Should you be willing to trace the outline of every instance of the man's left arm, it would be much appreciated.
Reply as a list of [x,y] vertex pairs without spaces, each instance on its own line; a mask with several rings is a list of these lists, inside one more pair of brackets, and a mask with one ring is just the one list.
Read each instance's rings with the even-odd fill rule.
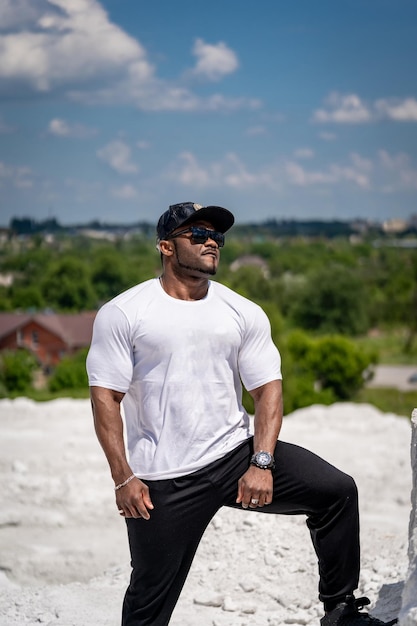
[[[273,455],[282,423],[283,412],[282,391],[282,380],[274,380],[251,391],[255,406],[254,427],[254,452],[266,451]],[[243,508],[254,508],[268,504],[272,501],[273,487],[273,478],[271,469],[262,469],[251,465],[238,482],[238,492],[236,502],[241,503]]]

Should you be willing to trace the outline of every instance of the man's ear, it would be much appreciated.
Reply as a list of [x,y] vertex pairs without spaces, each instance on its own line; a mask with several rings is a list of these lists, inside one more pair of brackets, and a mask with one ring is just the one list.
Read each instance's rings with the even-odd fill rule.
[[170,256],[173,254],[174,248],[174,247],[171,241],[167,240],[160,240],[158,246],[160,253],[166,256]]

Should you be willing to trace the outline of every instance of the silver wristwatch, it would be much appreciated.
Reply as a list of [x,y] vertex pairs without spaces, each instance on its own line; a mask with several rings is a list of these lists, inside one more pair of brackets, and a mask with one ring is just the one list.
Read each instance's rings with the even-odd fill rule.
[[268,452],[264,451],[260,451],[252,455],[250,462],[250,464],[255,466],[261,469],[275,469],[275,461],[273,455]]

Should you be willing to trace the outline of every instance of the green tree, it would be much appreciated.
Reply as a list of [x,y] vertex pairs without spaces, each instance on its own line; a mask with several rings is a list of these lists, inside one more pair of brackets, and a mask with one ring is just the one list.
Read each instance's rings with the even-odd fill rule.
[[33,374],[38,366],[36,359],[31,353],[24,349],[20,349],[16,351],[7,350],[2,353],[0,359],[0,380],[6,392],[23,392],[31,386]]
[[413,278],[409,294],[408,303],[405,312],[405,319],[407,330],[407,335],[403,350],[406,353],[411,353],[413,349],[413,345],[417,334],[417,253],[415,253],[412,258],[411,264],[412,268],[412,278]]
[[53,260],[56,255],[55,251],[46,249],[41,247],[35,242],[35,248],[14,250],[3,259],[1,265],[2,271],[10,272],[15,276],[15,280],[21,285],[28,286],[40,281],[47,271],[49,265]]
[[229,287],[242,295],[259,303],[273,299],[272,285],[270,280],[265,277],[261,269],[255,266],[247,265],[248,266],[243,266],[234,272],[229,272],[227,283]]
[[12,286],[10,290],[10,296],[13,309],[25,310],[32,309],[41,310],[44,306],[44,300],[40,288],[36,284],[28,285],[21,285],[17,284]]
[[316,376],[317,381],[322,389],[331,389],[337,398],[341,400],[347,400],[351,398],[363,387],[365,380],[365,372],[376,359],[373,355],[369,354],[345,337],[336,335],[323,337],[315,341],[315,344],[309,355],[310,365]]
[[55,369],[49,380],[49,388],[52,392],[70,389],[79,389],[88,387],[88,382],[85,363],[88,349],[83,349],[76,353],[75,355],[66,357],[62,359]]
[[338,333],[350,335],[356,335],[365,332],[369,326],[367,303],[367,292],[359,276],[340,266],[335,266],[327,268],[322,268],[313,273],[299,291],[292,308],[291,315],[295,323],[305,329],[329,333]]
[[112,248],[108,248],[99,251],[95,256],[93,260],[91,272],[91,279],[98,297],[100,301],[107,301],[130,286],[129,279],[126,275],[125,269],[126,265],[122,261],[121,255],[117,251]]
[[411,328],[416,317],[416,310],[413,301],[417,283],[417,251],[412,250],[384,247],[374,250],[364,268],[363,274],[369,295],[369,308],[372,325],[390,327],[401,326]]
[[0,287],[0,311],[4,312],[7,311],[11,311],[13,308],[9,295],[9,289],[5,287],[1,286]]
[[365,375],[370,365],[376,362],[376,356],[355,345],[351,340],[339,335],[325,336],[318,338],[312,338],[299,329],[290,333],[280,348],[283,359],[284,387],[284,404],[286,412],[315,403],[331,404],[336,401],[352,399],[365,383]]
[[79,259],[68,256],[51,265],[41,285],[41,287],[44,299],[48,306],[63,311],[80,311],[93,308],[96,304],[97,298],[91,282],[90,272],[87,263]]

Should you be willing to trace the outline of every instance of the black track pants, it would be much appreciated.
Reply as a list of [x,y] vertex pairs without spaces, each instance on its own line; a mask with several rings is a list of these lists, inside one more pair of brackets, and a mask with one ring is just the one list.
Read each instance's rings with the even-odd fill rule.
[[[205,468],[183,477],[169,480],[147,481],[154,506],[150,520],[126,519],[130,546],[132,570],[130,584],[126,592],[123,607],[122,626],[167,626],[185,581],[200,540],[207,526],[220,507],[227,506],[242,509],[241,505],[235,505],[238,481],[248,468],[254,442],[250,439],[220,460],[213,462]],[[276,466],[274,473],[274,496],[272,504],[250,511],[271,514],[305,514],[319,564],[319,597],[324,602],[342,599],[357,588],[359,576],[359,528],[357,490],[353,479],[316,455],[301,447],[279,441],[275,450]]]

